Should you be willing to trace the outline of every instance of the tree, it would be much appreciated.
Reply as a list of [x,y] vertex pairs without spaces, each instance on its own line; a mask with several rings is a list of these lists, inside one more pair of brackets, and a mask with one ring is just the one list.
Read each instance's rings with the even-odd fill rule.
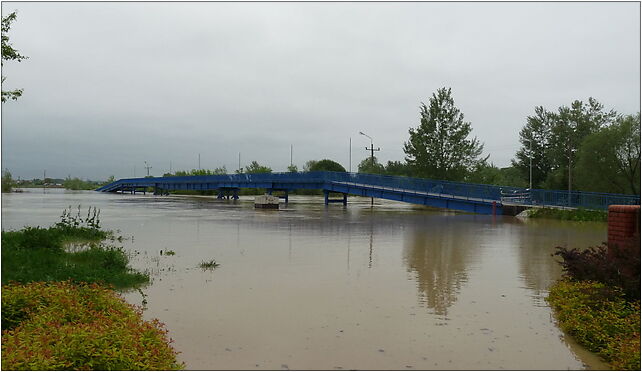
[[540,106],[535,108],[535,115],[527,117],[526,125],[521,129],[519,135],[522,146],[516,154],[516,159],[511,161],[513,167],[519,171],[523,179],[530,181],[531,163],[532,165],[532,180],[533,188],[541,188],[551,170],[551,158],[549,154],[552,123],[555,115]]
[[[345,168],[341,165],[333,160],[327,159],[317,161],[311,160],[306,163],[306,168],[305,166],[303,170],[313,172],[320,171],[346,172]],[[306,169],[307,166],[307,170]]]
[[266,173],[271,173],[272,169],[266,166],[264,166],[260,165],[257,161],[252,161],[249,165],[245,167],[245,173],[251,174]]
[[377,174],[381,174],[385,173],[385,167],[379,163],[377,157],[367,157],[360,162],[358,166],[358,172],[361,173]]
[[547,180],[547,186],[554,188],[561,188],[564,186],[558,183],[562,171],[567,174],[568,181],[566,184],[569,191],[572,191],[572,175],[578,149],[585,137],[596,132],[605,126],[613,122],[617,115],[613,110],[606,112],[604,110],[604,106],[590,96],[587,104],[581,101],[577,100],[572,103],[570,107],[563,106],[558,109],[558,113],[553,116],[553,120],[551,124],[550,150],[549,154],[552,164],[552,169],[558,171],[552,177]]
[[385,167],[385,169],[384,173],[388,175],[407,176],[411,174],[408,166],[406,163],[399,161],[388,161]]
[[[16,18],[16,13],[15,11],[2,18],[1,25],[1,54],[2,52],[1,62],[3,67],[5,61],[14,60],[18,62],[28,58],[28,57],[22,55],[10,44],[8,34],[12,23]],[[10,99],[15,100],[22,95],[23,89],[17,89],[10,91],[1,90],[1,101],[3,103]],[[6,77],[2,75],[1,79],[3,85]]]
[[475,138],[467,139],[472,130],[470,122],[464,122],[464,116],[455,105],[451,93],[451,89],[441,88],[431,96],[428,105],[421,103],[420,110],[420,125],[416,128],[409,128],[410,139],[404,145],[404,151],[406,155],[406,161],[413,169],[417,176],[446,180],[462,180],[475,166],[480,161],[479,157],[483,150],[483,145]]
[[4,193],[12,192],[13,188],[15,185],[15,183],[12,177],[12,174],[7,170],[5,170],[2,175],[1,180],[1,192]]
[[288,172],[293,173],[297,173],[298,171],[298,167],[295,165],[289,165],[287,168]]
[[640,194],[640,113],[636,114],[618,117],[614,124],[587,136],[582,143],[578,151],[576,169],[578,190],[632,194]]

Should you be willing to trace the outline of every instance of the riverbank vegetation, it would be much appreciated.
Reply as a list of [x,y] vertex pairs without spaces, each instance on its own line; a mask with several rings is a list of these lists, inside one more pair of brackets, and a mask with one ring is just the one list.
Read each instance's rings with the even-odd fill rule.
[[570,209],[538,208],[534,208],[528,211],[528,218],[539,218],[588,222],[607,222],[608,215],[607,211],[579,209]]
[[48,228],[26,227],[18,231],[2,231],[2,370],[169,370],[180,369],[184,366],[178,363],[167,332],[157,320],[143,321],[141,310],[127,303],[111,289],[137,287],[149,281],[149,275],[128,268],[129,256],[122,248],[104,243],[105,239],[115,240],[113,233],[100,228],[100,212],[95,208],[89,208],[85,217],[79,205],[76,214],[69,208],[63,212],[60,222]]
[[600,356],[616,370],[640,370],[640,261],[638,240],[637,246],[620,248],[616,246],[607,248],[613,250],[609,253],[606,246],[591,248],[584,250],[559,248],[555,254],[562,258],[561,264],[564,270],[564,279],[552,286],[547,300],[555,311],[557,320],[561,328],[583,345]]
[[[64,211],[60,222],[48,228],[34,227],[26,227],[18,231],[2,231],[2,274],[2,285],[12,281],[22,283],[37,281],[58,281],[71,280],[75,282],[95,282],[114,285],[119,288],[136,286],[147,282],[150,278],[145,274],[128,269],[129,256],[121,247],[106,244],[101,241],[109,237],[111,233],[100,229],[99,211],[95,209],[89,211],[84,219],[79,208],[76,215],[72,215],[71,208]],[[68,245],[75,242],[82,242],[83,249],[70,251]]]
[[110,289],[94,284],[75,284],[67,282],[35,282],[20,285],[14,284],[2,286],[2,369],[7,370],[176,370],[184,367],[176,361],[176,352],[170,345],[171,341],[162,323],[157,320],[147,321],[142,320],[142,310],[127,303]]

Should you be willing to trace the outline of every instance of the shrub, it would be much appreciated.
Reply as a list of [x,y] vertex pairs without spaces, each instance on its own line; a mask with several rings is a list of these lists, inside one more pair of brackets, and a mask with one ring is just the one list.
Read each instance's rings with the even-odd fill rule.
[[615,369],[640,370],[640,301],[628,302],[621,290],[599,283],[588,281],[575,282],[565,281],[560,281],[551,288],[547,300],[555,310],[560,326],[581,344],[602,357]]
[[[569,279],[581,281],[596,281],[611,286],[615,286],[623,289],[626,296],[630,299],[640,299],[640,258],[624,253],[632,251],[626,247],[613,246],[608,248],[604,245],[597,247],[592,247],[582,250],[576,248],[570,249],[562,247],[558,247],[554,255],[562,257],[561,264],[563,268],[565,276]],[[611,251],[611,255],[606,255],[609,248]]]
[[163,325],[157,320],[143,321],[141,309],[128,304],[111,290],[94,284],[75,285],[69,282],[51,283],[34,282],[27,285],[8,285],[2,287],[2,369],[9,370],[170,370],[182,369],[183,365],[176,360],[176,351],[170,346],[171,342]]

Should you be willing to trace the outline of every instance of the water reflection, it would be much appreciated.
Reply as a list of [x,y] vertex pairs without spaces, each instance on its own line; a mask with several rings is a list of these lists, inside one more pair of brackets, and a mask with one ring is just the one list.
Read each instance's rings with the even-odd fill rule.
[[507,235],[513,237],[518,255],[518,265],[521,278],[524,282],[525,287],[533,291],[537,303],[544,305],[543,298],[547,293],[548,288],[561,276],[562,270],[556,258],[552,256],[557,247],[584,248],[597,245],[606,239],[606,224],[602,223],[560,221],[541,219],[513,219],[505,222],[503,227]]
[[474,243],[474,234],[463,234],[467,224],[462,225],[460,220],[458,224],[451,223],[452,219],[445,216],[438,216],[427,219],[420,227],[416,225],[406,236],[404,240],[404,261],[408,267],[408,272],[414,274],[417,282],[420,303],[433,310],[435,314],[444,316],[448,314],[448,308],[457,301],[457,296],[462,286],[468,279],[468,265],[476,251]]

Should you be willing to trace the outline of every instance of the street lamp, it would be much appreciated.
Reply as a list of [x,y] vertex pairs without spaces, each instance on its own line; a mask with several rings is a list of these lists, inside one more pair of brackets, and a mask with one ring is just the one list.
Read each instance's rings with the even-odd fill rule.
[[[374,151],[380,151],[380,148],[374,149],[373,145],[373,141],[371,137],[364,133],[360,131],[359,134],[365,136],[370,139],[371,144],[370,148],[366,147],[366,150],[370,150],[371,152],[371,164],[373,171],[374,169]],[[375,205],[374,204],[374,199],[375,198],[371,197],[371,206]]]
[[371,164],[374,171],[374,151],[380,151],[380,148],[374,149],[373,145],[373,141],[371,137],[368,135],[360,131],[359,134],[365,136],[370,139],[371,144],[370,148],[366,147],[366,150],[370,150],[371,152]]

